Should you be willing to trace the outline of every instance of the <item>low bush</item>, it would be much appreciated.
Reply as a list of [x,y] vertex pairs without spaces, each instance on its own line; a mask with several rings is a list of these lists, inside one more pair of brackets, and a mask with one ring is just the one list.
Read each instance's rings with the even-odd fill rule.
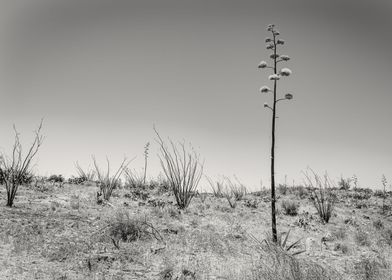
[[300,186],[293,186],[290,190],[295,196],[301,199],[303,199],[307,197],[309,192],[308,189],[303,186],[299,185]]
[[285,215],[296,216],[298,214],[299,204],[297,202],[289,200],[283,200],[281,204],[282,208],[283,208],[284,212]]
[[160,233],[156,230],[154,226],[146,220],[131,216],[129,212],[125,210],[118,210],[113,218],[109,222],[109,235],[111,238],[114,245],[119,248],[119,241],[128,242],[137,241],[138,239],[145,238],[154,238],[158,240],[162,240]]
[[349,190],[350,188],[351,180],[353,179],[349,178],[344,179],[342,176],[340,180],[338,183],[340,190]]
[[64,177],[60,174],[58,175],[55,174],[51,175],[48,179],[49,182],[59,183],[63,183],[65,181]]
[[278,186],[278,190],[281,195],[286,195],[288,190],[288,186],[285,184],[279,184]]

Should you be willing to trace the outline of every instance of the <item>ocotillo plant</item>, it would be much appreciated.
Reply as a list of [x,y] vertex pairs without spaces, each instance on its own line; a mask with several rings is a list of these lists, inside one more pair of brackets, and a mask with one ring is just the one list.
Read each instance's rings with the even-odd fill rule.
[[278,69],[278,63],[290,61],[290,57],[286,55],[282,55],[278,53],[278,47],[284,44],[284,40],[277,38],[281,34],[275,29],[275,25],[271,24],[267,26],[267,31],[271,32],[271,37],[265,38],[266,48],[268,50],[272,50],[273,52],[270,56],[272,63],[271,67],[266,61],[261,61],[258,66],[259,69],[265,69],[267,68],[272,69],[273,73],[269,76],[269,80],[273,81],[273,91],[267,85],[260,88],[261,93],[273,93],[273,102],[271,106],[267,103],[264,103],[264,107],[270,109],[272,112],[272,132],[271,155],[271,205],[272,227],[272,237],[274,242],[277,243],[276,214],[276,210],[275,206],[276,202],[275,187],[275,136],[277,112],[277,102],[285,100],[291,100],[294,96],[288,92],[283,98],[278,97],[277,86],[278,81],[283,77],[287,77],[292,73],[290,69],[286,68]]

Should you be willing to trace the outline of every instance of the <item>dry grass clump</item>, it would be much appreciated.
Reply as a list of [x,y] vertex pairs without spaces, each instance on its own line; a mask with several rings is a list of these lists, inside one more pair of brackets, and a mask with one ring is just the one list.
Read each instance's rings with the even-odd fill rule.
[[282,208],[283,208],[284,212],[285,215],[296,216],[298,214],[299,206],[297,202],[289,200],[283,200],[281,204]]
[[254,270],[252,279],[263,280],[312,280],[316,279],[320,280],[343,279],[339,273],[331,268],[324,267],[310,260],[302,259],[298,259],[291,255],[281,248],[272,244],[267,244],[261,247],[261,256]]
[[118,249],[120,240],[124,242],[130,242],[138,240],[142,238],[148,237],[152,237],[158,240],[163,240],[160,234],[151,223],[148,222],[147,219],[142,219],[137,217],[133,217],[128,211],[124,210],[118,210],[113,218],[109,221],[109,236],[111,237],[112,241]]

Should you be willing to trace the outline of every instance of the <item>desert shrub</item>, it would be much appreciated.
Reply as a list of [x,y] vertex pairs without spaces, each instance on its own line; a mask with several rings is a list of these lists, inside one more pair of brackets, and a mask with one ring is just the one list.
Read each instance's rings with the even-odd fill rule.
[[351,180],[353,179],[349,178],[343,179],[345,178],[341,177],[339,183],[338,181],[338,185],[341,191],[342,190],[349,190],[350,188]]
[[[22,185],[28,185],[32,183],[34,179],[34,175],[31,171],[27,170],[26,171],[20,174],[19,177],[19,184]],[[8,178],[12,178],[13,175],[12,174],[13,171],[10,169],[5,169],[7,168],[1,169],[0,167],[0,185],[5,185],[6,183],[5,179]],[[1,161],[1,157],[0,160]]]
[[378,230],[380,230],[384,227],[383,222],[379,219],[374,221],[373,222],[374,229],[375,228]]
[[290,190],[294,195],[302,199],[306,197],[308,195],[308,191],[305,187],[300,185],[301,186],[293,186]]
[[370,246],[371,244],[370,242],[368,233],[360,229],[358,229],[355,234],[355,239],[356,243],[360,246]]
[[38,152],[39,149],[43,142],[43,137],[41,134],[41,130],[43,121],[41,121],[35,133],[34,141],[29,147],[26,154],[24,156],[22,150],[22,145],[20,142],[19,134],[14,126],[15,137],[11,155],[9,157],[2,153],[0,155],[0,183],[5,185],[7,194],[7,206],[12,207],[16,196],[17,191],[20,186],[31,182],[33,177],[30,167],[33,159]]
[[187,150],[184,143],[179,143],[177,146],[174,142],[170,141],[170,148],[163,140],[154,127],[157,136],[156,140],[160,147],[160,162],[167,179],[170,183],[170,186],[175,196],[178,207],[181,209],[187,208],[195,195],[197,187],[203,173],[203,165],[199,159],[199,155],[194,151],[192,147],[188,148],[192,151]]
[[77,177],[81,183],[88,181],[94,181],[96,174],[94,170],[92,169],[83,169],[76,161],[75,166],[76,170],[78,174],[78,177]]
[[371,197],[371,193],[367,192],[364,192],[358,191],[360,189],[356,189],[358,190],[353,192],[348,196],[356,200],[367,200]]
[[65,181],[64,177],[60,174],[58,175],[55,174],[51,175],[48,179],[49,182],[58,183],[63,183]]
[[154,179],[150,180],[149,184],[149,188],[152,190],[156,190],[157,194],[163,194],[167,193],[171,191],[170,182],[161,174],[160,173],[156,179]]
[[113,218],[109,222],[108,233],[114,244],[119,249],[119,241],[128,242],[137,241],[138,239],[145,238],[154,238],[158,240],[162,240],[160,233],[156,230],[154,226],[145,219],[141,219],[137,217],[132,216],[128,211],[124,210],[118,210]]
[[288,186],[285,184],[279,184],[278,186],[278,190],[281,195],[286,195],[288,190]]
[[244,204],[246,207],[255,209],[257,208],[259,203],[261,202],[255,199],[251,200],[247,199],[249,200],[245,200],[245,204]]
[[307,185],[311,190],[311,198],[314,205],[320,217],[324,222],[328,223],[332,215],[336,201],[336,195],[332,192],[333,183],[330,179],[327,173],[322,177],[317,174],[311,169],[311,174],[305,173]]
[[142,188],[142,189],[146,188],[145,183],[144,184],[145,180],[144,175],[145,174],[139,173],[135,170],[133,170],[133,171],[128,168],[124,170],[125,176],[125,187],[133,189]]
[[214,196],[215,197],[219,198],[224,197],[224,193],[223,195],[224,189],[224,185],[223,181],[217,181],[215,182],[210,178],[206,176],[205,176],[211,188],[212,192]]
[[80,185],[84,183],[85,182],[87,182],[87,179],[84,177],[80,177],[70,176],[72,177],[68,178],[68,182],[69,184]]
[[225,176],[226,187],[229,188],[235,200],[238,201],[242,200],[245,195],[246,195],[247,191],[246,187],[235,177],[236,182],[233,182],[230,178],[226,177]]
[[375,190],[373,195],[377,197],[379,197],[383,198],[385,194],[386,193],[382,190]]
[[139,188],[135,188],[134,190],[133,188],[129,194],[127,192],[124,196],[127,198],[130,198],[134,200],[143,200],[143,201],[147,200],[150,196],[148,190],[143,189]]
[[110,174],[110,164],[107,158],[107,170],[105,174],[100,170],[94,156],[93,161],[95,169],[97,176],[97,186],[99,187],[99,191],[97,194],[97,202],[102,204],[102,197],[105,201],[109,201],[110,198],[114,189],[118,188],[121,184],[120,178],[125,169],[129,164],[131,162],[126,160],[128,159],[124,159],[120,166],[112,177]]
[[299,204],[297,202],[289,200],[283,200],[281,203],[282,209],[283,207],[284,213],[285,215],[296,216],[298,214]]

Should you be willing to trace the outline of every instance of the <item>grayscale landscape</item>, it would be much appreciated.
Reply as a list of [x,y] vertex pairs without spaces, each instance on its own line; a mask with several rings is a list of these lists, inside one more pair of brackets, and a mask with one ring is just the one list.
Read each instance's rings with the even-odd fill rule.
[[389,1],[319,0],[208,0],[0,0],[0,279],[100,279],[125,279],[328,280],[392,280],[392,148],[391,144],[392,96],[390,89],[392,66],[392,5]]

